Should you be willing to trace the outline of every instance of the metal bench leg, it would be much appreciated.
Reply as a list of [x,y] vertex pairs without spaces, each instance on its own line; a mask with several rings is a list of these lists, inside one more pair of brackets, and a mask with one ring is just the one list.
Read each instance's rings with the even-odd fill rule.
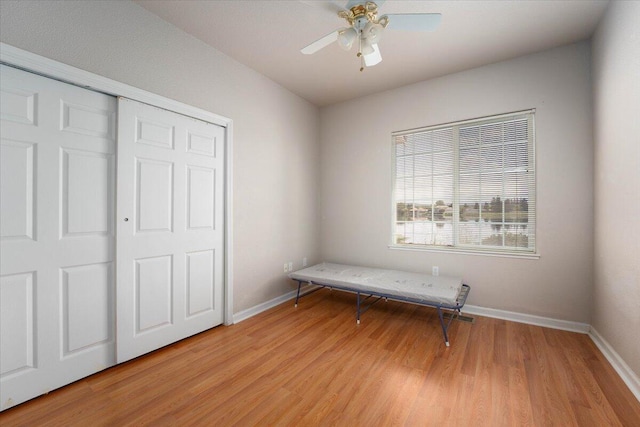
[[301,283],[303,282],[299,281],[298,280],[297,296],[296,294],[295,307],[297,308],[300,295]]
[[359,326],[360,322],[360,294],[361,293],[357,292],[357,323]]
[[444,322],[443,315],[442,311],[440,307],[438,307],[437,310],[444,338],[445,343],[448,348],[450,346],[448,338],[447,329]]

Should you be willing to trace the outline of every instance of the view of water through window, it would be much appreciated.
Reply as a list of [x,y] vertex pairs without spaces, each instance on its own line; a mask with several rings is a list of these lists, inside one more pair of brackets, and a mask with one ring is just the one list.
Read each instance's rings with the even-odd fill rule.
[[[510,247],[515,248],[528,248],[529,225],[520,223],[516,224],[498,224],[482,220],[484,221],[461,221],[458,225],[458,235],[459,245],[478,246]],[[415,244],[445,246],[453,246],[453,222],[419,221],[411,222],[397,222],[396,227],[397,244]]]

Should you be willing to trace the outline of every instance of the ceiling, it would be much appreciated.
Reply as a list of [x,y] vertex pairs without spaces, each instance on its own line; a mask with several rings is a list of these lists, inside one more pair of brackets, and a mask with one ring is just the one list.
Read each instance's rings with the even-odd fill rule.
[[536,0],[514,1],[510,0],[442,1],[385,1],[380,7],[379,16],[386,13],[442,13],[442,23],[435,32],[407,32],[387,29],[379,45],[383,59],[382,63],[359,72],[360,63],[355,50],[345,52],[335,43],[312,55],[302,55],[300,49],[334,30],[345,26],[345,22],[336,13],[347,1],[276,1],[134,0],[140,5],[163,19],[269,78],[316,105],[323,106],[425,80],[587,39],[593,34],[609,0]]

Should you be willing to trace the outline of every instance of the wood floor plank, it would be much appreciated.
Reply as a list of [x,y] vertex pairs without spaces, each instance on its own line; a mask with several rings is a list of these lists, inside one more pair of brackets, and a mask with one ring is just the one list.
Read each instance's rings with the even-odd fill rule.
[[509,386],[509,399],[507,405],[514,425],[525,427],[533,424],[533,412],[530,401],[530,398],[524,364],[518,366],[508,366]]
[[[392,426],[396,426],[405,425],[407,419],[410,413],[410,410],[415,401],[422,386],[426,373],[422,370],[409,368],[404,367],[404,373],[403,384],[398,388],[391,391],[395,393],[395,398],[387,405],[383,414],[379,420],[379,425]],[[375,425],[376,423],[370,424]]]
[[[544,328],[529,327],[534,342],[538,343],[535,349],[534,354],[536,363],[537,375],[545,397],[545,415],[548,416],[547,421],[552,420],[556,423],[561,423],[564,425],[575,425],[577,424],[567,398],[568,386],[559,381],[560,372],[555,369],[552,362],[553,354],[553,348],[546,343],[544,335]],[[562,383],[562,387],[558,386]]]
[[352,426],[356,425],[379,426],[471,425],[478,426],[640,426],[640,405],[587,335],[549,329],[477,316],[475,324],[454,321],[449,328],[451,347],[445,347],[435,309],[382,300],[362,315],[361,325],[355,323],[355,295],[324,289],[302,299],[296,309],[290,301],[235,325],[213,329],[102,372],[0,413],[1,426],[122,426],[135,425],[172,426],[205,425]]
[[587,358],[589,370],[592,374],[601,390],[603,395],[608,403],[605,408],[609,405],[623,426],[640,426],[640,408],[635,398],[627,387],[620,381],[611,365],[596,350],[593,357]]
[[[599,420],[606,420],[609,425],[614,426],[621,425],[619,420],[606,398],[587,362],[591,355],[590,351],[586,351],[582,350],[582,343],[574,337],[568,337],[573,341],[574,345],[567,346],[566,352],[569,365],[569,369],[574,379],[578,383],[585,400],[583,405],[576,402],[574,409],[578,417],[588,414],[592,419]],[[583,406],[589,409],[586,412],[580,408]]]

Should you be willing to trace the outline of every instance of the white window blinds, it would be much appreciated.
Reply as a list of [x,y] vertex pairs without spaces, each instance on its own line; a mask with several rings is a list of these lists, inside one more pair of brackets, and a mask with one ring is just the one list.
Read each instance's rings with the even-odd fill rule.
[[396,133],[393,134],[395,165],[393,202],[395,211],[393,244],[411,247],[445,247],[487,251],[535,252],[535,214],[534,111],[528,111]]

